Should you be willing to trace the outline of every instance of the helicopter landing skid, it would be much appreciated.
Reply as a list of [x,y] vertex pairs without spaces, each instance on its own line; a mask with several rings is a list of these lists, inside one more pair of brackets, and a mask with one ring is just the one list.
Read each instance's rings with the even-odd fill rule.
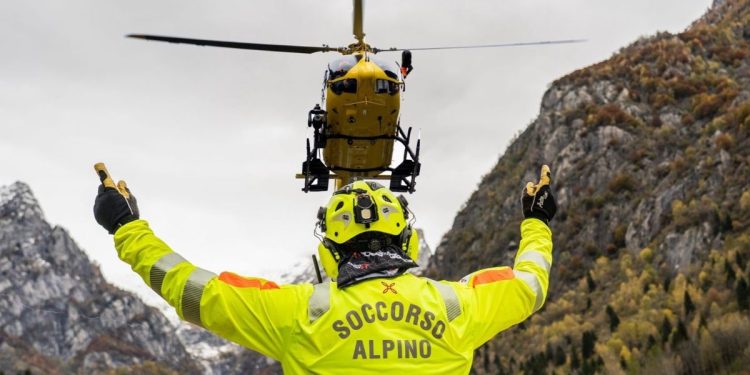
[[[295,176],[304,180],[303,192],[318,191],[327,191],[330,179],[342,179],[335,172],[363,173],[372,172],[391,172],[390,175],[379,175],[365,178],[379,180],[390,180],[390,190],[397,192],[407,192],[411,193],[415,192],[416,178],[420,173],[421,164],[419,158],[421,140],[418,139],[414,150],[410,147],[411,133],[411,126],[405,133],[399,124],[396,136],[385,136],[362,137],[339,135],[329,135],[323,137],[321,127],[314,127],[314,142],[313,147],[307,139],[306,158],[302,165],[302,173]],[[355,168],[329,167],[318,157],[320,149],[325,148],[325,142],[329,139],[345,139],[349,141],[366,140],[392,140],[401,143],[404,147],[403,161],[395,168],[388,167],[382,168]]]

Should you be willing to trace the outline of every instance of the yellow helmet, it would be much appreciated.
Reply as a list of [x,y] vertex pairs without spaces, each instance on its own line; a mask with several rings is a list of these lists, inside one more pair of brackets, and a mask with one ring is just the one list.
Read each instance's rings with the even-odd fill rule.
[[341,258],[340,250],[362,233],[375,233],[384,234],[386,239],[393,239],[396,245],[410,258],[416,262],[419,251],[419,240],[416,232],[407,221],[409,217],[408,203],[402,195],[396,197],[390,190],[375,182],[356,181],[335,192],[326,206],[319,209],[318,216],[318,225],[324,237],[319,246],[318,251],[321,262],[328,276],[335,279],[338,275],[338,262]]

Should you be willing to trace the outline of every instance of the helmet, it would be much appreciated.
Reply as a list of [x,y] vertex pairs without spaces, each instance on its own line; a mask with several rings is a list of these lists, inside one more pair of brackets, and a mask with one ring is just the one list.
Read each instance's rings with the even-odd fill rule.
[[338,262],[341,258],[341,252],[347,248],[346,244],[351,244],[362,238],[364,234],[381,236],[385,238],[392,238],[397,246],[414,261],[418,260],[419,246],[419,240],[416,232],[407,221],[409,217],[408,203],[403,196],[396,197],[390,190],[375,182],[356,181],[335,192],[326,206],[319,209],[317,224],[324,236],[318,248],[319,257],[328,276],[335,279],[338,274]]

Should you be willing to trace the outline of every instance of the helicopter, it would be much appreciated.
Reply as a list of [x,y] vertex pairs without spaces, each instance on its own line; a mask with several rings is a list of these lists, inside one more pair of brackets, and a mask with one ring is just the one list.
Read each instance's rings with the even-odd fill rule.
[[[343,55],[329,63],[324,73],[321,102],[308,112],[307,125],[313,132],[312,142],[307,138],[305,159],[302,164],[302,170],[295,178],[304,179],[303,192],[328,191],[330,180],[336,180],[336,190],[356,180],[389,180],[391,191],[414,193],[421,166],[419,158],[421,143],[419,136],[412,148],[412,128],[403,129],[400,123],[401,92],[406,88],[405,79],[413,69],[411,51],[426,50],[484,48],[577,43],[585,40],[561,40],[480,45],[415,48],[375,48],[365,42],[363,6],[363,0],[353,0],[353,33],[355,42],[345,47],[284,45],[234,42],[142,34],[128,34],[129,38],[185,44],[276,52],[310,54],[320,52],[335,52]],[[391,167],[394,145],[398,141],[404,148],[402,160],[396,167]],[[401,63],[389,62],[375,55],[386,52],[401,52]]]

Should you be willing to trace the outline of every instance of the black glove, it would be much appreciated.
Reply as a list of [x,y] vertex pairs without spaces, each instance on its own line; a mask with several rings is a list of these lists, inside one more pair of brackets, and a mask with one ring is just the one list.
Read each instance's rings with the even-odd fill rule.
[[523,213],[525,218],[537,218],[548,224],[555,214],[557,210],[556,203],[549,185],[551,176],[549,166],[543,165],[541,170],[540,181],[536,184],[529,182],[523,190],[522,197]]
[[94,215],[97,222],[111,234],[114,234],[119,227],[129,222],[139,219],[139,212],[136,199],[131,193],[124,181],[120,181],[116,187],[105,187],[103,183],[99,187],[94,206]]

